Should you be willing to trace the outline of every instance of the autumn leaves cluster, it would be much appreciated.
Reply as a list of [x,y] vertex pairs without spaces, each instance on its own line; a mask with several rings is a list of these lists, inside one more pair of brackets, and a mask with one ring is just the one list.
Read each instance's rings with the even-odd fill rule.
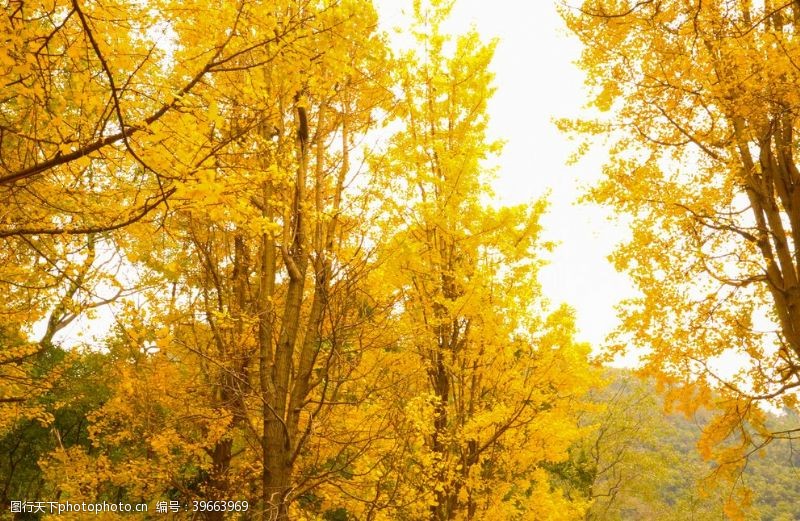
[[2,102],[2,310],[0,388],[5,440],[38,440],[34,458],[13,452],[35,469],[10,468],[5,501],[35,494],[74,501],[249,500],[253,519],[489,519],[576,517],[586,508],[586,497],[567,498],[547,465],[567,460],[569,448],[583,432],[575,423],[583,395],[597,380],[587,362],[588,347],[574,343],[572,317],[566,308],[548,312],[535,278],[544,248],[539,237],[543,201],[508,209],[491,202],[484,160],[500,149],[485,137],[493,48],[473,32],[453,38],[439,29],[450,7],[438,2],[413,4],[414,51],[391,51],[372,7],[366,2],[224,2],[94,3],[79,1],[11,4],[1,22],[5,41],[0,61],[6,81]]
[[[562,7],[562,16],[585,45],[581,62],[601,116],[592,120],[565,122],[565,128],[603,139],[611,153],[601,182],[588,197],[631,218],[631,236],[612,256],[616,266],[630,275],[641,294],[621,307],[621,325],[614,342],[620,351],[633,346],[643,349],[643,371],[656,378],[674,407],[690,415],[704,408],[720,408],[720,413],[705,429],[699,447],[704,455],[721,463],[719,474],[741,484],[743,461],[770,443],[797,438],[798,426],[775,430],[765,425],[765,406],[790,415],[797,413],[797,391],[800,386],[800,305],[800,181],[797,158],[800,6],[798,2],[736,0],[707,2],[645,1],[584,1],[579,8]],[[725,514],[737,518],[751,498],[745,493],[728,501]]]

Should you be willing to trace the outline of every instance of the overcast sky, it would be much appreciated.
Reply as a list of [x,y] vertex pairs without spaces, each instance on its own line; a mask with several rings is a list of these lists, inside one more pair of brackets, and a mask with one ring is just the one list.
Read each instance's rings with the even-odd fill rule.
[[[566,166],[566,160],[577,145],[556,129],[552,119],[579,115],[586,101],[582,72],[574,64],[580,53],[580,43],[568,34],[555,8],[555,1],[483,0],[457,0],[447,30],[462,33],[474,24],[485,39],[497,37],[499,41],[492,67],[497,90],[489,105],[491,138],[504,139],[507,143],[499,162],[499,176],[494,189],[503,203],[514,204],[537,198],[549,191],[550,211],[544,222],[548,239],[558,241],[560,245],[541,275],[544,291],[553,304],[565,302],[576,309],[581,338],[599,346],[616,323],[614,306],[620,299],[633,295],[628,279],[616,272],[606,259],[615,243],[625,237],[625,227],[607,221],[608,211],[575,202],[585,187],[598,179],[604,153],[600,146],[576,166]],[[377,0],[385,30],[403,24],[402,10],[411,11],[412,0]]]

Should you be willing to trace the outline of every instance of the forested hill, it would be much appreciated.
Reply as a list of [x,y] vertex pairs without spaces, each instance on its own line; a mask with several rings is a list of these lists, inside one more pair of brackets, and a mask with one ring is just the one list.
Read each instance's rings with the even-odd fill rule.
[[[628,370],[609,370],[610,385],[593,396],[601,409],[585,417],[584,425],[596,424],[596,430],[582,446],[573,449],[571,467],[559,467],[565,483],[583,484],[584,491],[595,499],[587,518],[595,520],[712,520],[724,519],[724,501],[731,492],[730,485],[716,485],[710,480],[716,467],[714,463],[702,461],[697,448],[703,428],[713,415],[705,410],[690,418],[680,413],[665,414],[663,400],[652,385],[639,380]],[[752,505],[746,512],[747,519],[786,521],[800,519],[800,508],[796,500],[800,495],[800,449],[789,441],[777,439],[750,457],[738,484],[749,489],[752,495]],[[773,432],[796,429],[800,423],[798,416],[790,414],[778,415],[770,414],[768,423]]]

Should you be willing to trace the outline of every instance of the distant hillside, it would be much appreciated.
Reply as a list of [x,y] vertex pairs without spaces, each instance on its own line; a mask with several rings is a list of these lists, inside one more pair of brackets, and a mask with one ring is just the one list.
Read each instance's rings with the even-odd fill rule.
[[[571,495],[581,494],[593,498],[593,505],[586,518],[599,521],[626,520],[724,520],[723,505],[730,492],[730,485],[712,486],[707,479],[714,472],[714,463],[701,460],[696,447],[701,430],[712,415],[704,411],[691,420],[680,414],[665,414],[662,400],[652,385],[636,378],[629,370],[609,370],[610,385],[593,396],[599,410],[589,412],[582,419],[582,425],[595,427],[585,443],[573,449],[571,464],[555,466],[552,471],[561,477],[563,483]],[[747,515],[748,519],[768,521],[787,521],[800,520],[800,441],[776,440],[748,460],[741,483],[753,492],[753,504]],[[796,416],[771,416],[772,431],[794,430],[800,427],[800,419]]]

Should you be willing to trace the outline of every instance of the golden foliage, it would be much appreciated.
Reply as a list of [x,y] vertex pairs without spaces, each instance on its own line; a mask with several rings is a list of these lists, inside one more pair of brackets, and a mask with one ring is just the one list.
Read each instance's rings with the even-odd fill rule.
[[749,454],[774,438],[792,434],[766,432],[759,402],[796,410],[796,392],[800,384],[800,342],[797,337],[800,218],[797,152],[798,71],[796,63],[800,9],[796,3],[735,1],[715,2],[588,0],[575,7],[562,7],[564,20],[586,45],[580,64],[594,93],[593,104],[608,115],[603,120],[565,123],[565,127],[609,140],[611,153],[601,182],[588,197],[633,217],[632,236],[612,257],[618,268],[629,274],[642,294],[623,306],[617,348],[637,347],[645,350],[645,373],[656,377],[669,392],[669,399],[687,414],[706,406],[719,406],[721,417],[709,425],[700,450],[724,466],[740,467]]
[[[483,164],[501,149],[486,138],[494,43],[484,44],[474,31],[454,39],[440,31],[451,4],[414,2],[419,51],[392,56],[371,3],[356,0],[251,2],[58,2],[11,2],[1,22],[0,68],[8,79],[0,104],[0,282],[3,322],[0,332],[0,433],[11,432],[32,418],[49,428],[55,441],[39,460],[43,487],[60,500],[140,502],[247,499],[253,517],[311,519],[351,516],[367,519],[576,519],[587,509],[586,501],[566,496],[551,476],[547,465],[567,460],[569,447],[585,433],[575,423],[585,392],[598,381],[588,362],[589,346],[575,341],[575,321],[568,307],[551,310],[536,281],[542,254],[552,247],[540,238],[545,201],[500,208],[490,198],[490,172]],[[99,321],[110,330],[95,341],[78,342],[61,334],[97,310],[111,311]],[[60,396],[67,369],[70,377],[86,383],[79,400]],[[400,126],[381,150],[378,122]],[[63,417],[80,413],[76,427],[65,429]],[[206,512],[206,519],[223,519],[223,512]]]

